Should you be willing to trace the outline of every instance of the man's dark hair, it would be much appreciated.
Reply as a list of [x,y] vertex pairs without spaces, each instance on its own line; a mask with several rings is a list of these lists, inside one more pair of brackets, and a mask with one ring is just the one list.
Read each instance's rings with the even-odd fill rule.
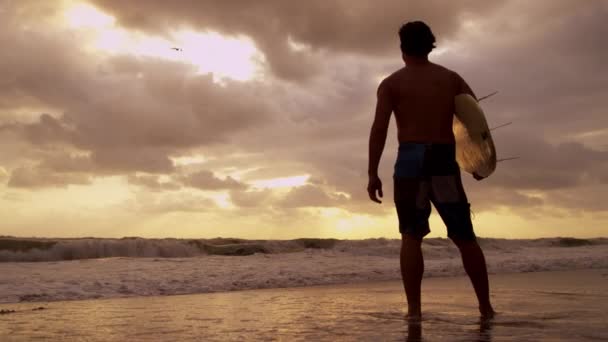
[[428,25],[421,21],[414,21],[404,24],[399,31],[399,35],[401,43],[400,47],[402,52],[407,55],[421,57],[427,56],[435,47],[434,43],[436,42],[435,37]]

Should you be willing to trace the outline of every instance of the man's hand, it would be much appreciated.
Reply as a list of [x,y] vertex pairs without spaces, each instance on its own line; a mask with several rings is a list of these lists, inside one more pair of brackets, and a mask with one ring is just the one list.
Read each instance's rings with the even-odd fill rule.
[[474,172],[472,175],[473,175],[474,179],[478,180],[476,181],[480,181],[486,178],[484,177],[483,177]]
[[382,184],[381,179],[377,176],[370,176],[367,188],[368,193],[371,200],[378,203],[383,203],[378,199],[377,195],[377,193],[381,199],[383,197]]

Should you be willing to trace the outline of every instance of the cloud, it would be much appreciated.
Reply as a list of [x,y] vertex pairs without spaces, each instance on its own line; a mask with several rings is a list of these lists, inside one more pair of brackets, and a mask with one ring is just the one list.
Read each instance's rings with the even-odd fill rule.
[[6,109],[40,105],[56,108],[56,112],[40,114],[34,122],[9,122],[1,125],[0,134],[18,134],[37,148],[45,146],[67,146],[90,154],[92,160],[99,168],[119,171],[170,172],[173,166],[168,156],[188,148],[227,142],[235,132],[260,125],[269,120],[273,112],[268,86],[226,81],[224,86],[218,86],[209,75],[196,75],[188,68],[177,63],[160,61],[150,58],[97,56],[73,49],[73,42],[59,34],[25,31],[13,36],[8,28],[0,33],[0,42],[13,46],[11,54],[0,63],[0,70],[5,80],[0,85],[0,101]]
[[604,109],[608,104],[605,91],[608,86],[608,74],[598,73],[608,55],[608,47],[599,42],[608,32],[604,23],[608,10],[604,2],[594,2],[584,7],[568,1],[523,2],[512,1],[505,3],[504,8],[483,18],[476,19],[473,27],[460,33],[458,41],[453,43],[450,52],[441,57],[442,61],[459,71],[478,92],[501,91],[498,95],[484,103],[491,123],[498,124],[514,120],[514,125],[527,128],[527,134],[538,136],[553,142],[565,135],[571,136],[591,131],[608,124]]
[[[421,19],[428,21],[439,36],[448,37],[459,31],[463,18],[481,16],[498,7],[498,3],[483,1],[461,1],[456,4],[438,0],[414,1],[389,0],[374,2],[331,1],[315,0],[295,3],[276,0],[260,2],[238,1],[196,1],[180,0],[169,3],[161,0],[121,2],[96,0],[94,4],[116,17],[120,25],[157,34],[163,34],[175,27],[190,27],[202,31],[211,30],[230,35],[245,35],[252,38],[265,55],[273,71],[279,78],[294,79],[308,78],[315,71],[314,64],[322,61],[315,61],[315,54],[306,52],[326,51],[330,53],[352,53],[376,56],[398,51],[397,30],[404,21]],[[304,51],[293,51],[290,41],[309,47]],[[144,16],[140,9],[145,7],[146,11]]]
[[527,135],[525,131],[516,135],[515,130],[509,134],[509,140],[502,139],[502,144],[509,155],[515,155],[521,158],[519,159],[498,164],[498,168],[496,174],[487,180],[493,186],[500,186],[506,189],[535,190],[545,190],[570,188],[586,184],[594,184],[601,185],[601,180],[608,171],[608,151],[599,151],[574,142],[565,142],[558,144],[551,144],[531,135]]
[[266,208],[272,205],[272,203],[276,200],[274,192],[269,189],[249,190],[245,191],[238,189],[232,189],[229,194],[230,194],[230,199],[233,204],[239,208]]
[[19,167],[11,171],[11,174],[7,184],[9,187],[33,189],[49,187],[65,187],[71,184],[76,184],[81,185],[90,184],[91,180],[89,176],[83,174],[61,173],[51,173],[44,169],[36,167]]
[[0,184],[2,184],[9,178],[9,174],[4,167],[0,167]]
[[334,194],[327,192],[319,186],[310,184],[294,188],[288,192],[285,196],[278,204],[280,207],[287,208],[314,207],[339,207],[343,202],[348,201],[347,197],[341,194]]
[[[491,126],[513,121],[513,125],[493,132],[500,157],[520,156],[518,160],[500,163],[495,175],[479,183],[464,174],[466,188],[476,211],[509,209],[516,213],[552,208],[574,212],[607,210],[599,195],[606,190],[608,136],[601,131],[608,126],[606,89],[608,78],[603,66],[608,50],[602,40],[606,35],[606,6],[601,0],[584,6],[571,1],[499,2],[477,1],[382,1],[378,2],[326,1],[288,2],[275,0],[260,2],[230,1],[97,1],[92,2],[117,18],[117,24],[144,34],[162,35],[172,30],[189,29],[250,37],[266,57],[264,78],[246,82],[225,80],[220,86],[211,75],[197,74],[193,65],[144,56],[96,53],[86,49],[88,35],[59,28],[47,17],[59,9],[40,1],[12,1],[14,8],[0,14],[0,43],[8,47],[0,61],[0,110],[4,113],[0,119],[0,165],[12,172],[4,177],[12,187],[31,188],[87,183],[90,178],[123,175],[136,191],[148,191],[159,196],[149,203],[150,213],[185,209],[188,213],[215,207],[209,202],[196,205],[197,198],[178,200],[181,187],[226,193],[239,212],[287,218],[296,208],[337,207],[347,211],[382,216],[392,213],[391,177],[397,143],[393,124],[380,169],[384,180],[385,204],[378,206],[370,202],[366,193],[367,146],[377,86],[381,78],[402,66],[396,31],[402,22],[413,19],[427,20],[437,35],[439,50],[431,58],[461,73],[480,95],[496,89],[501,93],[483,103]],[[250,181],[303,174],[311,175],[310,184],[295,188],[285,195],[278,191],[251,189]],[[172,160],[176,156],[200,156],[202,161],[196,165],[176,166]],[[242,176],[219,177],[230,173]]]
[[128,201],[124,205],[130,211],[147,214],[158,215],[174,213],[207,213],[219,210],[215,201],[205,196],[184,192],[159,192],[151,193],[139,194],[135,200]]
[[92,173],[97,172],[96,166],[89,156],[85,155],[72,154],[64,152],[55,153],[51,152],[46,154],[39,166],[43,169],[58,173]]
[[214,175],[214,173],[206,170],[202,170],[195,173],[189,174],[181,177],[180,180],[184,185],[203,190],[217,191],[218,190],[245,189],[248,186],[240,182],[229,176],[222,179]]
[[116,172],[143,171],[153,173],[169,173],[173,171],[174,167],[173,163],[168,156],[169,152],[161,148],[130,148],[125,146],[124,148],[111,148],[97,149],[93,150],[91,157],[92,161],[98,166],[99,170],[111,170]]
[[147,174],[138,174],[136,175],[128,175],[127,179],[130,184],[138,186],[143,187],[151,191],[171,191],[180,190],[182,187],[182,185],[176,182],[171,179],[167,180],[163,180],[160,176]]

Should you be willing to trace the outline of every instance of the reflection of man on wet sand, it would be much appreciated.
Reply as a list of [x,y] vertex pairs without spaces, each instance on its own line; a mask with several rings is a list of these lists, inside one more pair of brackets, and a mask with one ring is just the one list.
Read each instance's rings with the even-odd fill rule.
[[494,312],[490,302],[488,279],[484,255],[476,240],[470,217],[470,207],[461,182],[460,171],[455,156],[455,140],[452,128],[455,96],[463,93],[474,94],[465,81],[455,72],[429,61],[427,56],[434,47],[435,38],[428,26],[420,21],[405,24],[399,31],[403,59],[406,65],[382,81],[378,87],[375,119],[370,133],[369,152],[369,177],[368,192],[371,200],[381,203],[377,196],[383,197],[381,181],[378,176],[378,166],[385,144],[391,113],[395,113],[398,131],[399,149],[394,172],[394,198],[399,221],[399,230],[402,235],[401,262],[402,276],[408,304],[408,316],[417,318],[421,315],[420,292],[424,268],[421,244],[423,237],[430,232],[428,220],[432,202],[447,227],[448,236],[459,248],[465,269],[473,284],[479,303],[479,309],[483,317],[492,317]]
[[[492,326],[493,320],[482,318],[479,321],[479,329],[470,337],[470,341],[492,341]],[[422,326],[418,320],[408,320],[407,333],[406,337],[406,341],[417,341],[417,342],[422,340]]]

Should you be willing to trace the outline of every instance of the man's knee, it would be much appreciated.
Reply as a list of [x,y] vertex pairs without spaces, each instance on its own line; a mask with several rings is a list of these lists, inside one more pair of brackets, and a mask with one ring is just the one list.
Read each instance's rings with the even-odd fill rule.
[[475,248],[479,248],[479,246],[476,240],[477,239],[466,239],[458,237],[453,236],[449,236],[449,237],[460,250],[467,249]]

